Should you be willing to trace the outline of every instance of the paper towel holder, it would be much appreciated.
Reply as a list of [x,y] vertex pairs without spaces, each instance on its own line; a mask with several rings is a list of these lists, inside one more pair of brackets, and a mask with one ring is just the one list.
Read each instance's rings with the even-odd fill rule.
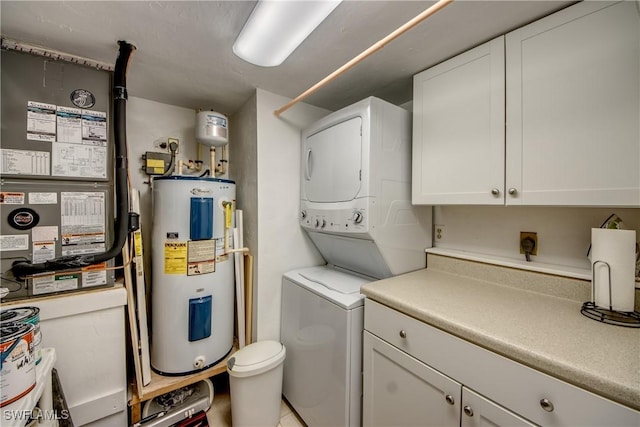
[[[591,300],[582,304],[581,313],[587,317],[604,323],[621,326],[640,328],[640,312],[630,311],[632,312],[625,312],[613,310],[612,305],[611,267],[606,261],[598,260],[592,263],[592,281]],[[609,308],[598,307],[595,303],[595,268],[598,263],[604,264],[607,268],[608,276],[609,304]]]

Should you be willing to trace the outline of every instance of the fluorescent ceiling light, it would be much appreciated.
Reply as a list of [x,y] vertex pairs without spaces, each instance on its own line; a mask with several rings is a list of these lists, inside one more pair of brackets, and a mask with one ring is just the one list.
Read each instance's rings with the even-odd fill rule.
[[233,52],[242,59],[259,66],[270,67],[280,65],[339,4],[342,0],[322,0],[318,1],[296,0],[259,0],[233,46]]

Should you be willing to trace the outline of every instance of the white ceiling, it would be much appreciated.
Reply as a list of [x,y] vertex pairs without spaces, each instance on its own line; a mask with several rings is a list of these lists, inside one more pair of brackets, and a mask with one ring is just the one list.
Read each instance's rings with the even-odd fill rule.
[[[3,37],[113,64],[117,55],[117,40],[125,40],[138,46],[127,76],[129,95],[192,109],[214,109],[225,114],[233,114],[251,95],[256,88],[293,98],[434,3],[430,1],[344,1],[282,65],[272,68],[263,68],[247,63],[233,55],[231,47],[256,1],[1,1],[0,3],[1,29]],[[411,100],[412,75],[465,50],[568,5],[575,1],[513,1],[455,0],[454,2],[305,100],[311,104],[333,110],[372,95],[400,104]]]

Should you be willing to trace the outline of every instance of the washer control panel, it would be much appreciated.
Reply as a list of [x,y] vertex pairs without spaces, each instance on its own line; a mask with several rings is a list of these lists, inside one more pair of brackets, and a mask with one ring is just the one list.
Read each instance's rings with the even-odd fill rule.
[[353,206],[340,209],[317,209],[303,204],[300,213],[300,220],[301,224],[305,229],[317,231],[344,233],[365,233],[369,231],[370,215],[366,206]]

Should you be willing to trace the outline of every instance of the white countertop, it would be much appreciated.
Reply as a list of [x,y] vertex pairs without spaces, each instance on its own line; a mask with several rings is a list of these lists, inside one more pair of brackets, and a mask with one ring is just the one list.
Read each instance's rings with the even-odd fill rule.
[[[364,285],[361,291],[367,297],[431,325],[523,364],[630,407],[640,410],[640,329],[604,324],[581,315],[582,299],[590,285],[573,279],[567,279],[536,273],[524,273],[518,270],[444,258],[429,256],[429,268]],[[553,295],[555,287],[559,296]]]

